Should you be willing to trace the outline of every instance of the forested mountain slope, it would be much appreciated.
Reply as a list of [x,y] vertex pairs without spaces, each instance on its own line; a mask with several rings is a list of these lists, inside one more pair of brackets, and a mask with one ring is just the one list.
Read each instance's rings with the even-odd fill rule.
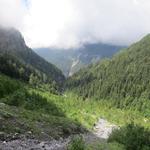
[[[145,129],[150,127],[149,116],[150,115],[148,102],[149,98],[148,89],[149,82],[147,72],[150,70],[143,71],[140,79],[143,85],[134,80],[135,73],[139,71],[136,67],[136,63],[140,60],[139,66],[140,64],[144,69],[143,62],[143,57],[140,59],[141,56],[148,57],[147,53],[139,52],[139,50],[133,53],[130,49],[117,55],[111,60],[105,60],[96,65],[92,65],[88,68],[81,71],[68,80],[68,85],[69,91],[63,94],[59,94],[56,89],[52,90],[46,87],[55,81],[61,89],[62,88],[64,78],[60,71],[48,63],[43,59],[37,55],[30,49],[17,40],[16,36],[18,32],[11,30],[15,32],[11,38],[10,29],[9,31],[5,30],[4,34],[0,34],[1,38],[0,47],[0,149],[17,149],[18,147],[22,149],[34,148],[36,149],[40,145],[42,149],[55,149],[61,145],[66,148],[80,149],[81,145],[86,145],[83,149],[99,149],[100,146],[113,150],[111,149],[125,150],[124,147],[129,145],[132,149],[136,149],[135,147],[147,149],[149,148],[149,130]],[[109,144],[92,132],[91,132],[96,123],[100,118],[104,118],[119,125],[124,125],[132,120],[134,123],[142,125],[143,127],[132,124],[125,127],[120,128],[110,135]],[[137,95],[130,97],[124,96],[115,91],[115,86],[119,86],[118,91],[120,92],[123,87],[125,82],[121,81],[122,74],[121,74],[126,68],[126,64],[130,64],[127,70],[132,75],[132,79],[126,75],[129,79],[130,86],[138,84],[140,88],[141,84],[145,90],[140,97],[140,101]],[[117,109],[111,106],[111,101],[94,101],[93,97],[98,99],[101,97],[107,99],[113,98],[112,100],[119,108],[123,105],[134,105],[138,104],[138,110],[144,111],[144,116],[141,112],[130,109],[125,110],[121,109]],[[99,122],[101,132],[109,132],[108,128]],[[76,135],[87,137],[87,143],[79,139],[75,140]],[[70,88],[82,96],[82,98],[70,91]],[[133,68],[132,63],[134,59],[133,54],[137,57]],[[28,82],[22,82],[22,80],[31,82],[34,84],[28,84]],[[109,84],[114,88],[114,90],[108,88]],[[91,96],[91,100],[87,100],[85,99]],[[100,93],[105,92],[103,95],[96,95]],[[53,72],[46,73],[49,69]],[[46,67],[45,64],[49,64],[47,68],[41,68]],[[130,60],[125,61],[129,56]],[[38,82],[39,82],[38,86],[34,85]],[[125,104],[121,100],[125,99]],[[138,44],[134,46],[132,47],[138,47]],[[46,72],[41,69],[47,69]],[[138,53],[143,55],[138,56]],[[131,55],[124,55],[127,53]],[[129,92],[127,85],[127,92]],[[40,62],[39,66],[36,65]],[[104,90],[101,92],[102,87]],[[126,62],[121,62],[123,60]]]
[[71,77],[67,82],[67,87],[85,98],[93,98],[98,100],[103,99],[111,99],[117,107],[125,107],[136,106],[139,110],[143,110],[144,112],[150,108],[150,90],[149,92],[150,86],[150,35],[148,35],[140,41],[134,44],[125,50],[123,50],[111,59],[107,59],[103,60],[98,63],[80,71]]
[[[31,73],[37,76],[38,76],[38,78],[46,82],[49,81],[54,81],[58,83],[61,83],[64,79],[62,72],[53,65],[44,60],[43,58],[39,56],[31,49],[27,47],[24,40],[22,36],[17,30],[10,28],[8,29],[0,27],[0,62],[1,60],[0,70],[1,72],[11,76],[12,78],[12,74],[10,72],[15,70],[16,74],[21,74],[20,75],[20,78],[22,78],[26,80],[29,80],[29,75],[31,75]],[[11,71],[9,70],[10,67]],[[18,78],[19,75],[17,75]]]

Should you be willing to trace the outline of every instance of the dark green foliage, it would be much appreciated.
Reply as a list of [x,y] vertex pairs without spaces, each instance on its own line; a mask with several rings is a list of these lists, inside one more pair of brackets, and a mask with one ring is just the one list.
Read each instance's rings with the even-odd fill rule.
[[137,125],[135,125],[132,123],[124,127],[122,127],[119,129],[114,130],[112,134],[110,136],[108,140],[108,142],[117,142],[124,145],[126,150],[142,150],[146,149],[150,148],[150,131],[146,129],[143,129],[145,128]]
[[60,95],[61,94],[59,90],[60,88],[60,86],[59,88],[57,84],[54,80],[51,84],[42,84],[38,85],[38,89],[44,92],[45,91],[47,91],[53,94]]
[[77,73],[73,76],[67,81],[67,85],[68,89],[72,89],[75,92],[84,97],[84,99],[89,98],[93,98],[98,100],[101,99],[107,99],[111,100],[114,105],[120,108],[127,108],[132,106],[140,111],[145,112],[146,116],[149,112],[150,104],[150,77],[149,79],[150,73],[150,35],[149,35],[143,39],[139,42],[124,50],[116,55],[111,59],[105,59],[94,65],[90,65],[89,67],[82,70]]
[[5,140],[5,141],[20,137],[20,134],[22,134],[28,138],[40,138],[48,140],[48,139],[53,137],[55,138],[64,137],[68,136],[72,134],[77,134],[82,132],[85,131],[81,126],[79,123],[67,118],[65,114],[64,115],[64,110],[54,103],[55,96],[53,96],[48,92],[48,98],[43,96],[44,95],[40,94],[45,92],[45,89],[42,89],[43,84],[39,90],[36,88],[31,88],[26,84],[25,84],[20,81],[15,80],[8,77],[0,74],[0,140]]
[[27,82],[29,81],[31,73],[32,74],[34,74],[39,80],[43,81],[42,76],[42,74],[41,74],[32,67],[24,64],[20,61],[14,56],[7,54],[5,54],[1,55],[0,53],[0,72],[4,74],[13,78],[19,79],[24,81]]
[[80,136],[76,136],[78,137],[73,138],[68,147],[67,150],[85,150],[86,149],[85,142],[84,142],[82,137]]
[[24,40],[22,36],[19,32],[14,29],[8,29],[0,28],[0,72],[15,78],[24,80],[25,81],[29,81],[31,73],[32,74],[34,74],[34,77],[38,78],[39,82],[49,83],[51,84],[54,80],[58,85],[59,88],[60,86],[64,80],[65,79],[61,71],[58,69],[53,65],[49,63],[39,56],[31,49],[27,47]]
[[19,89],[24,85],[22,84],[18,81],[17,80],[13,80],[6,76],[0,74],[0,98],[5,97],[3,96],[8,95]]
[[42,97],[40,95],[33,92],[32,93],[27,90],[24,85],[24,84],[16,80],[14,80],[6,76],[2,75],[0,75],[0,102],[2,102],[9,105],[20,107],[22,107],[29,110],[38,110],[42,111],[46,113],[49,113],[53,115],[63,116],[63,113],[61,112],[59,112],[59,110],[54,104],[47,102],[47,99]]
[[22,107],[28,110],[33,110],[40,111],[46,113],[48,113],[52,115],[60,116],[64,116],[63,112],[59,111],[59,110],[55,105],[55,104],[48,102],[46,98],[43,97],[38,94],[33,92],[31,93],[24,88],[19,90],[18,90],[14,92],[14,93],[9,96],[2,98],[0,101],[6,104],[13,106]]

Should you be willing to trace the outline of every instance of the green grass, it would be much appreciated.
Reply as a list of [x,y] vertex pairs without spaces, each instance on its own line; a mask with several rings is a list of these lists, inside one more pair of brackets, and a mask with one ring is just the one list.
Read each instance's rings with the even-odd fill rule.
[[12,79],[4,75],[3,76],[0,72],[0,98],[1,98],[7,95],[11,94],[15,91],[21,88],[23,88],[21,87],[25,85],[17,80],[13,79]]
[[120,144],[124,145],[125,149],[128,150],[142,150],[150,148],[150,130],[144,128],[144,127],[137,125],[133,124],[135,123],[131,123],[127,125],[113,131],[109,137],[108,140],[109,143],[114,142],[120,143]]
[[80,123],[84,126],[89,129],[92,129],[93,125],[97,122],[99,118],[104,118],[113,123],[121,126],[131,122],[135,122],[134,123],[145,127],[150,128],[150,118],[146,118],[139,112],[135,110],[123,110],[114,108],[109,105],[106,100],[104,101],[99,101],[87,100],[83,101],[83,100],[79,98],[75,95],[71,93],[67,93],[63,95],[65,96],[59,96],[50,94],[47,92],[45,92],[35,91],[39,94],[44,97],[49,101],[47,102],[52,102],[59,108],[61,108],[64,113],[67,117]]
[[51,137],[57,138],[65,136],[68,136],[72,134],[75,134],[86,131],[84,129],[92,130],[93,125],[97,122],[100,117],[106,119],[112,123],[122,126],[133,121],[137,124],[145,127],[146,128],[150,128],[150,122],[149,118],[146,118],[139,113],[141,112],[129,110],[123,110],[110,107],[110,105],[104,101],[98,101],[86,100],[84,101],[75,95],[71,93],[66,93],[63,95],[55,95],[48,92],[34,89],[27,86],[22,89],[15,90],[14,93],[8,95],[0,99],[0,121],[2,122],[0,125],[0,132],[4,132],[8,134],[14,133],[27,134],[31,131],[33,135],[40,138]]
[[124,145],[117,143],[118,142],[107,143],[107,141],[99,142],[95,142],[91,144],[90,142],[90,144],[85,142],[82,136],[75,136],[70,142],[67,146],[67,150],[125,150],[125,149]]
[[0,132],[4,132],[7,135],[11,135],[9,136],[16,134],[16,133],[21,135],[22,134],[26,136],[31,136],[27,134],[30,132],[31,132],[34,137],[42,139],[48,138],[47,139],[54,137],[52,138],[66,137],[72,134],[77,134],[84,131],[80,125],[76,122],[69,119],[64,116],[63,117],[42,113],[39,111],[35,111],[27,110],[23,108],[19,108],[14,106],[10,106],[3,103],[0,103],[0,122],[1,120],[0,128]]
[[85,150],[86,149],[86,145],[82,137],[83,136],[76,136],[76,138],[75,136],[69,144],[68,143],[67,150]]
[[105,142],[101,143],[96,143],[89,145],[86,146],[88,147],[84,150],[125,150],[124,146],[116,142],[109,143]]
[[[0,90],[4,92],[0,97],[0,139],[6,139],[10,136],[11,138],[17,136],[24,135],[31,138],[32,136],[38,138],[43,139],[58,138],[81,133],[85,132],[85,129],[92,130],[93,126],[98,120],[99,118],[103,118],[114,124],[116,124],[120,126],[124,126],[129,123],[132,122],[139,125],[144,127],[150,129],[150,118],[146,118],[143,114],[138,111],[129,109],[128,110],[122,109],[118,109],[112,106],[108,101],[104,100],[97,101],[88,99],[84,100],[81,98],[70,92],[66,93],[63,95],[55,95],[43,90],[36,89],[32,88],[25,84],[15,80],[13,80],[5,76],[0,75]],[[92,150],[93,149],[97,150],[101,149],[120,150],[124,150],[123,145],[114,142],[110,143],[104,143],[96,143],[88,145],[88,150]]]
[[34,92],[31,92],[30,88],[25,84],[19,81],[13,80],[11,78],[1,75],[0,76],[0,93],[1,91],[0,100],[0,139],[14,138],[14,135],[17,136],[23,135],[31,137],[34,136],[37,138],[42,138],[40,139],[48,138],[52,138],[66,137],[73,134],[76,134],[84,132],[85,130],[78,122],[70,119],[66,117],[66,116],[61,109],[56,106],[52,101],[48,101],[47,99],[40,95],[34,89]]

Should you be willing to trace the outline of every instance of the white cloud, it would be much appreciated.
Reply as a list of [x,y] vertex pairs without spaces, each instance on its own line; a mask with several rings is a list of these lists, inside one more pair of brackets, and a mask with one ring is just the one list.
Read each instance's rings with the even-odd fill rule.
[[24,26],[25,28],[24,33],[27,38],[27,40],[31,46],[46,46],[53,45],[58,39],[62,31],[65,30],[73,16],[72,14],[72,10],[70,5],[69,0],[31,0],[29,5],[29,12],[25,18],[25,22]]
[[[116,44],[121,45],[127,45],[133,43],[146,34],[150,32],[150,0],[28,0],[28,9],[25,16],[24,13],[24,8],[22,7],[21,0],[0,0],[0,19],[3,18],[4,22],[11,20],[16,27],[20,26],[23,34],[28,45],[32,47],[39,47],[56,46],[62,48],[66,48],[79,46],[87,42],[104,42]],[[10,19],[4,19],[6,18],[12,18]],[[7,15],[7,13],[12,15]],[[6,13],[6,15],[2,14]]]
[[23,4],[23,1],[19,0],[0,0],[0,24],[1,26],[5,26],[9,27],[9,26],[13,27],[12,26],[16,28],[21,29],[23,27],[22,24],[24,18],[25,12],[25,8]]

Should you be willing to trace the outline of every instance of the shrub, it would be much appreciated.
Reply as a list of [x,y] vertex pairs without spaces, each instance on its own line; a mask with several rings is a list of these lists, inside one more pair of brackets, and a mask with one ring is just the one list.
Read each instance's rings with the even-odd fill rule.
[[25,97],[26,99],[26,94],[27,94],[25,90],[21,89],[23,90],[18,90],[11,95],[5,98],[4,98],[3,102],[9,105],[16,106],[20,106],[24,105]]
[[50,101],[48,102],[46,98],[43,97],[37,93],[34,92],[30,93],[27,89],[23,88],[24,89],[20,89],[15,92],[11,95],[0,100],[6,104],[19,107],[22,107],[28,110],[32,110],[39,111],[45,113],[47,113],[53,115],[60,116],[64,116],[64,114],[61,109],[57,107],[54,103]]
[[138,125],[135,125],[132,123],[126,126],[119,129],[114,130],[110,136],[108,140],[108,142],[113,142],[115,141],[119,143],[124,145],[126,150],[138,150],[147,149],[145,148],[150,147],[150,132],[147,128],[146,130],[145,128]]
[[82,137],[80,136],[78,136],[74,138],[73,139],[68,146],[67,150],[85,150],[86,149],[84,141]]
[[2,98],[7,95],[12,93],[21,88],[21,86],[22,86],[24,85],[19,82],[19,81],[11,79],[8,77],[3,75],[2,76],[0,72],[0,98]]

